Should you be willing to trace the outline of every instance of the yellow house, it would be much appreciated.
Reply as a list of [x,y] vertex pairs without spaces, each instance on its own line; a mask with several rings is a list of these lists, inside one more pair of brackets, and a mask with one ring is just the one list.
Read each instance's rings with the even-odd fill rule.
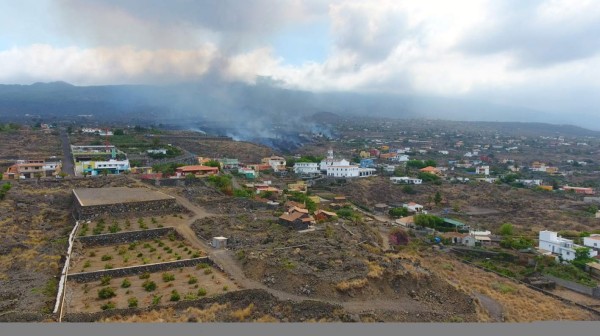
[[359,154],[360,157],[363,158],[368,158],[370,157],[370,153],[366,151],[361,151]]
[[385,145],[383,145],[382,147],[381,145],[381,150],[386,151],[388,151],[389,150],[389,146]]
[[319,203],[320,205],[321,199],[319,196],[309,196],[308,198],[314,202],[314,203],[318,205]]

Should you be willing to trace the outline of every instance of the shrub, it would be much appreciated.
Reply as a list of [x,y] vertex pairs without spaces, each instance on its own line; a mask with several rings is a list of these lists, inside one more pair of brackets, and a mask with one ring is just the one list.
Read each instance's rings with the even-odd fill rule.
[[165,282],[169,282],[175,280],[175,278],[174,274],[170,273],[163,273],[162,276],[163,281]]
[[140,275],[139,276],[140,279],[149,279],[150,277],[150,273],[146,272]]
[[105,286],[109,284],[112,278],[111,276],[107,275],[100,277],[100,282],[102,286]]
[[183,299],[186,300],[194,300],[198,298],[198,295],[197,294],[192,292],[189,292],[185,294]]
[[142,285],[142,286],[146,291],[151,292],[155,290],[156,290],[157,286],[155,282],[150,280],[146,280]]
[[114,266],[112,264],[108,263],[106,265],[105,263],[104,269],[112,269]]
[[101,299],[106,299],[117,296],[113,288],[109,287],[105,287],[99,290],[98,291],[98,297]]
[[113,309],[117,306],[112,302],[110,301],[106,303],[101,306],[102,311],[103,310],[108,310]]
[[91,257],[95,257],[96,255],[96,253],[92,251],[93,252],[90,252],[89,256]]
[[138,302],[137,298],[133,297],[132,297],[128,299],[128,306],[129,308],[133,308],[138,307]]
[[154,295],[152,299],[152,305],[157,305],[159,304],[162,297],[163,296],[160,296]]
[[102,261],[107,261],[112,259],[112,256],[108,255],[103,255],[101,258]]
[[224,291],[228,291],[228,286],[226,285],[224,286],[223,286],[222,290]]
[[204,270],[204,274],[207,275],[211,274],[212,272],[213,271],[209,268],[207,268]]
[[336,285],[336,289],[341,292],[345,292],[349,291],[353,289],[358,289],[362,288],[367,285],[368,281],[365,279],[355,279],[353,280],[347,281],[343,281],[341,282]]
[[172,290],[171,294],[170,301],[179,301],[180,299],[180,295],[177,290]]
[[198,252],[194,252],[191,257],[194,258],[198,258],[200,257],[200,253]]
[[83,268],[86,268],[91,266],[91,262],[88,260],[84,263]]
[[207,293],[206,289],[202,288],[199,288],[197,292],[197,295],[200,296],[205,296]]
[[197,283],[198,279],[197,278],[192,276],[188,281],[188,284],[191,284],[189,285]]
[[126,278],[122,281],[121,287],[124,288],[129,288],[131,286],[131,282]]

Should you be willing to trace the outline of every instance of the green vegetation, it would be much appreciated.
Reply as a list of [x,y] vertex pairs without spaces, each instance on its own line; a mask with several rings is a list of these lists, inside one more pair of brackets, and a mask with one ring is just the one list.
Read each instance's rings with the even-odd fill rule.
[[412,168],[421,169],[429,166],[436,167],[438,163],[434,160],[425,160],[427,161],[419,160],[409,160],[406,164],[407,167]]
[[306,194],[298,192],[292,192],[292,193],[288,195],[288,199],[296,202],[305,204],[306,208],[307,209],[313,213],[316,209],[317,211],[317,206],[315,202],[309,198],[310,197]]
[[6,196],[6,195],[11,188],[12,186],[11,184],[7,182],[8,183],[4,183],[0,189],[0,202],[2,199],[3,201]]
[[423,182],[434,182],[440,180],[440,177],[432,173],[424,172],[419,172],[417,176],[418,178],[423,180]]
[[180,299],[180,295],[177,290],[173,289],[175,290],[172,290],[171,294],[170,301],[179,301]]
[[101,306],[101,307],[102,310],[106,310],[115,309],[116,307],[115,303],[114,303],[110,301],[106,303]]
[[191,276],[188,281],[188,284],[195,284],[199,281],[198,280],[196,277],[192,276]]
[[589,256],[589,253],[591,249],[587,247],[577,247],[579,248],[575,248],[575,259],[571,261],[572,264],[582,270],[585,270],[587,262],[588,263],[593,262],[597,262],[597,260]]
[[202,288],[199,288],[197,292],[197,295],[201,297],[206,295],[207,293],[206,289]]
[[415,225],[425,227],[433,228],[435,229],[440,227],[444,223],[443,219],[434,215],[422,214],[418,214],[420,215],[415,215],[414,218]]
[[154,305],[154,306],[159,304],[162,297],[163,296],[160,296],[154,295],[152,299],[152,305]]
[[220,191],[229,195],[233,194],[232,179],[231,175],[211,175],[208,177],[208,181],[220,190]]
[[14,132],[20,130],[21,126],[18,124],[14,123],[10,123],[4,124],[0,123],[0,132]]
[[100,277],[100,282],[102,286],[105,286],[109,284],[112,279],[112,277],[108,275],[107,275]]
[[523,237],[515,237],[517,238],[510,237],[506,237],[500,242],[500,246],[510,249],[520,250],[532,247],[534,244],[533,240],[529,238]]
[[512,236],[514,233],[514,226],[510,223],[505,223],[500,226],[498,233],[503,236]]
[[436,205],[439,205],[441,202],[442,201],[442,197],[439,191],[437,191],[434,197],[434,201]]
[[123,288],[129,288],[131,286],[131,282],[126,278],[122,281],[121,286]]
[[411,186],[410,185],[406,185],[402,187],[402,191],[407,194],[416,194],[416,190]]
[[162,173],[166,175],[171,175],[175,174],[176,168],[183,166],[184,166],[184,164],[172,163],[167,163],[163,164],[157,164],[152,166],[153,171],[157,173]]
[[408,216],[408,209],[403,207],[399,207],[397,208],[393,208],[389,210],[389,214],[391,217],[398,218]]
[[128,306],[129,308],[133,308],[138,307],[138,302],[137,298],[133,297],[132,297],[128,299]]
[[146,291],[150,292],[154,291],[157,287],[156,283],[155,282],[150,280],[146,280],[142,285],[142,286]]
[[98,291],[98,295],[99,299],[106,299],[117,296],[113,288],[109,287],[105,287],[99,290]]
[[108,261],[112,259],[112,256],[108,255],[103,255],[101,258],[102,261]]
[[162,274],[162,278],[164,282],[168,282],[176,280],[175,279],[175,275],[171,273],[166,273],[166,272]]
[[599,284],[594,280],[584,271],[573,265],[567,264],[556,264],[556,265],[544,268],[544,273],[546,273],[565,280],[573,281],[586,286],[595,287]]
[[236,197],[245,198],[253,198],[251,197],[255,194],[251,191],[253,190],[241,189],[236,189],[233,191],[233,195]]
[[594,205],[590,205],[586,210],[586,212],[590,213],[591,215],[595,215],[598,211],[598,206]]

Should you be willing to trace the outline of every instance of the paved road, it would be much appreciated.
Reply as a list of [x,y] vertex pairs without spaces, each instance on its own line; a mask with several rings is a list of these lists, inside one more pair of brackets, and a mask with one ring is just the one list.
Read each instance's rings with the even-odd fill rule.
[[61,129],[60,133],[61,145],[63,153],[62,167],[62,171],[66,173],[71,176],[75,176],[74,165],[71,151],[70,142],[66,130]]

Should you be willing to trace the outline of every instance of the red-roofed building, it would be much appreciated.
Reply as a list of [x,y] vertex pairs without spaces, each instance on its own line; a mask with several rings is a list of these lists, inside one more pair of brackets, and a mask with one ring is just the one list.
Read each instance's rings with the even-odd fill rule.
[[218,174],[220,168],[215,167],[199,165],[194,165],[190,166],[184,166],[176,168],[176,177],[184,177],[190,174],[197,176],[214,175]]

